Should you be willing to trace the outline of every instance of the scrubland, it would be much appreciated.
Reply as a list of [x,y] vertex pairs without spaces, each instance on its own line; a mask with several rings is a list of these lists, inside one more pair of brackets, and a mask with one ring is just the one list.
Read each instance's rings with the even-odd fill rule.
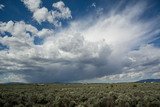
[[116,83],[112,84],[1,84],[0,87],[0,107],[160,107],[160,83]]

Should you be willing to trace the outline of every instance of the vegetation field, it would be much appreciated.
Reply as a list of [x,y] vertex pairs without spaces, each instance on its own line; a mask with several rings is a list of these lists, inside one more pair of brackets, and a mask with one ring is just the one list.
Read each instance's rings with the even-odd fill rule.
[[4,84],[6,85],[2,84],[0,86],[0,107],[160,107],[160,83],[118,83],[116,84]]

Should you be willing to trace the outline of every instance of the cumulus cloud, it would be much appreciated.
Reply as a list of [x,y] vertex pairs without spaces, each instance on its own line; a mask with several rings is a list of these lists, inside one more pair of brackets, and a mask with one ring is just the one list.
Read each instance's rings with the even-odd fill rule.
[[53,11],[53,13],[56,17],[61,18],[65,18],[63,19],[67,18],[66,19],[71,17],[71,12],[69,8],[64,6],[66,5],[61,1],[60,1],[56,3],[52,3],[54,4],[52,5],[55,9],[59,10],[59,12],[57,11]]
[[[0,32],[4,34],[5,36],[3,37],[1,37],[0,42],[5,45],[9,46],[10,50],[16,50],[14,49],[18,50],[22,49],[22,50],[26,48],[32,47],[33,43],[32,40],[33,42],[33,36],[31,35],[35,35],[38,31],[37,28],[33,27],[32,25],[26,24],[24,24],[26,23],[22,21],[18,22],[8,21],[10,22],[5,23],[5,22],[0,24]],[[13,36],[11,37],[10,37],[7,35],[5,35],[6,31],[7,32],[11,35]]]
[[[24,74],[22,72],[27,73],[32,81],[35,82],[42,81],[40,82],[52,80],[53,81],[68,81],[86,78],[86,77],[90,78],[93,76],[102,75],[101,72],[96,72],[103,69],[107,66],[106,63],[107,59],[110,54],[111,50],[110,49],[104,41],[104,43],[98,42],[97,43],[93,42],[89,42],[84,39],[83,36],[76,34],[72,35],[66,35],[55,38],[56,37],[51,37],[47,39],[46,40],[43,45],[39,46],[35,46],[28,49],[23,48],[23,51],[19,50],[17,54],[15,51],[9,51],[9,53],[2,51],[1,54],[1,71],[6,71],[6,72],[11,70],[15,72],[21,71],[22,74]],[[41,73],[43,73],[42,77],[43,76],[45,76],[45,80],[41,80]],[[67,77],[71,77],[70,79]],[[39,74],[40,72],[40,75],[36,75]],[[97,68],[98,66],[99,70]]]
[[44,28],[38,32],[37,35],[40,37],[45,38],[51,36],[55,35],[54,34],[54,30],[51,30]]
[[[7,22],[0,22],[0,34],[2,35],[0,39],[0,43],[1,43],[9,47],[9,49],[0,51],[0,68],[1,82],[10,81],[14,80],[14,77],[19,79],[14,81],[31,82],[76,82],[100,82],[133,81],[139,79],[147,78],[151,76],[155,78],[159,77],[160,57],[159,53],[160,48],[148,43],[153,40],[160,33],[158,24],[157,26],[158,19],[154,17],[154,20],[147,20],[147,21],[140,19],[141,15],[146,11],[145,5],[142,3],[123,8],[122,11],[115,12],[115,10],[111,10],[111,12],[96,19],[89,16],[85,19],[72,21],[67,28],[62,28],[58,31],[54,31],[54,29],[48,29],[44,28],[40,30],[33,26],[22,21],[18,22],[11,21]],[[65,7],[65,4],[61,1],[53,4],[53,7],[58,10],[54,10],[48,11],[48,9],[40,6],[41,1],[35,1],[38,3],[32,4],[30,0],[22,0],[26,6],[33,14],[34,19],[40,23],[44,21],[52,22],[56,21],[60,22],[56,19],[63,18],[63,19],[71,17],[71,13],[69,8]],[[34,42],[36,36],[44,40],[41,45],[36,45]],[[11,36],[7,35],[9,32]]]
[[69,8],[65,6],[65,5],[62,1],[56,2],[58,3],[53,3],[53,5],[52,5],[54,9],[49,11],[48,10],[46,7],[42,7],[40,6],[41,2],[41,0],[22,0],[22,1],[26,6],[33,14],[33,18],[39,23],[46,22],[46,21],[56,26],[61,26],[61,22],[59,22],[59,19],[68,19],[72,17],[71,14],[71,12]]
[[40,8],[41,0],[22,0],[22,1],[31,12],[33,12],[39,9]]

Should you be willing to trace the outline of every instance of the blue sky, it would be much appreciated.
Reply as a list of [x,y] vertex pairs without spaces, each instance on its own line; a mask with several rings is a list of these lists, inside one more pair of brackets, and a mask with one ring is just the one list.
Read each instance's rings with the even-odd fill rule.
[[147,0],[145,1],[133,0],[65,0],[61,1],[57,0],[0,0],[0,83],[9,82],[85,82],[126,82],[135,81],[148,78],[160,78],[160,33],[160,4],[159,0]]

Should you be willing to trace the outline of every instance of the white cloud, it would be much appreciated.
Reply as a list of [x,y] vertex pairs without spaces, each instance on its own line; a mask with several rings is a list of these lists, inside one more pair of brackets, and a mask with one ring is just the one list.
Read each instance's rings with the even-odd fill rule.
[[128,53],[128,56],[132,58],[133,59],[135,60],[133,62],[132,60],[129,66],[125,68],[126,72],[128,71],[128,72],[132,71],[137,72],[143,72],[149,75],[151,75],[157,72],[159,72],[160,66],[160,55],[158,53],[160,52],[160,48],[156,47],[155,47],[152,45],[148,45],[144,46],[141,46],[139,50],[132,51]]
[[55,11],[54,10],[54,14],[55,12],[58,14],[56,15],[55,13],[55,16],[59,18],[67,19],[72,17],[71,14],[71,12],[69,8],[64,6],[66,5],[61,1],[60,1],[56,3],[52,3],[54,4],[52,6],[60,11],[60,12]]
[[49,10],[45,7],[42,7],[40,6],[41,2],[41,0],[22,0],[22,1],[31,12],[33,12],[33,18],[39,23],[41,23],[47,21],[50,23],[51,23],[56,26],[61,26],[61,21],[60,23],[58,19],[68,19],[72,17],[71,14],[71,12],[69,8],[64,6],[66,5],[61,1],[57,2],[58,3],[53,3],[52,7],[56,9],[54,9],[50,11],[47,11]]
[[2,4],[0,4],[0,10],[2,10],[5,6]]
[[40,8],[41,0],[21,0],[31,12],[33,12]]
[[43,29],[38,32],[37,35],[40,37],[45,38],[50,36],[54,36],[55,34],[54,35],[54,30],[51,30],[43,28]]
[[40,9],[38,9],[36,10],[33,15],[33,18],[39,22],[40,23],[46,20],[48,15],[48,9],[44,7]]
[[158,80],[160,76],[160,72],[157,72],[152,74],[152,78],[158,78]]
[[[38,31],[36,28],[31,25],[27,24],[24,24],[26,23],[22,21],[18,22],[8,21],[10,22],[5,23],[1,23],[0,26],[0,32],[4,32],[3,33],[7,32],[11,34],[13,36],[11,37],[6,36],[2,38],[2,36],[0,40],[1,43],[6,45],[9,46],[10,49],[13,50],[19,50],[23,49],[21,50],[27,49],[33,46],[33,40],[34,34],[35,36]],[[31,33],[28,33],[29,32]]]
[[129,52],[127,56],[128,60],[131,60],[126,62],[129,63],[124,66],[123,67],[123,72],[120,72],[120,74],[116,74],[104,76],[105,77],[95,78],[90,80],[78,81],[81,82],[87,82],[85,81],[92,82],[125,82],[136,81],[138,80],[152,78],[160,78],[159,72],[160,66],[160,57],[159,52],[160,54],[160,48],[156,47],[155,47],[152,45],[148,45],[144,46],[141,46],[140,49],[132,51]]
[[79,83],[83,82],[94,83],[92,82],[97,83],[107,83],[105,82],[110,83],[125,82],[133,82],[143,79],[145,79],[145,73],[143,72],[131,72],[127,73],[123,73],[119,74],[109,75],[97,78],[90,79],[86,80],[76,81],[77,82],[81,82]]
[[21,82],[26,83],[26,81],[27,80],[23,79],[23,75],[17,74],[19,75],[12,73],[8,73],[10,74],[6,74],[0,75],[0,83],[4,83],[17,82]]

